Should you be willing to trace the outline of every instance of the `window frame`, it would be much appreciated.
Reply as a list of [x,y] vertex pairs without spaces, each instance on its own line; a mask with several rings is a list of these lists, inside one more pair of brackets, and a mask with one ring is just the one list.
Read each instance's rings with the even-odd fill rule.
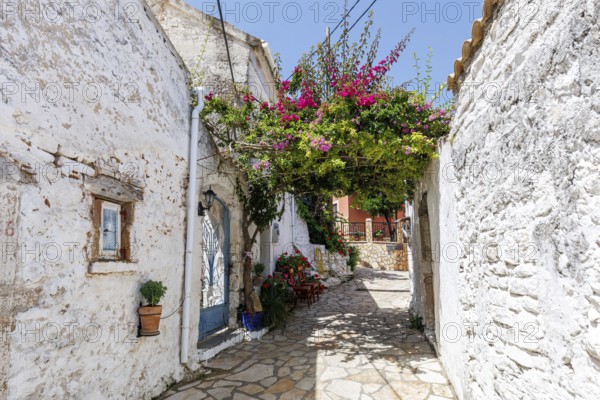
[[[122,227],[121,204],[101,199],[99,232],[99,256],[101,260],[109,260],[113,261],[122,259],[120,254],[122,246],[121,235]],[[106,209],[116,211],[117,216],[116,221],[117,226],[115,227],[116,231],[116,250],[104,250],[103,230],[104,224],[104,210]]]

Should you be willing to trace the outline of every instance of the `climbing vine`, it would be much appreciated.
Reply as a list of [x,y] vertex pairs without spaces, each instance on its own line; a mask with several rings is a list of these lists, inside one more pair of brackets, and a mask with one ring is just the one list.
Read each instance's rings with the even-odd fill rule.
[[326,249],[330,251],[344,256],[348,254],[347,239],[342,232],[338,231],[338,224],[339,220],[332,210],[331,203],[332,197],[312,196],[307,196],[298,201],[297,209],[299,217],[307,223],[310,241],[311,243],[316,244],[325,245]]

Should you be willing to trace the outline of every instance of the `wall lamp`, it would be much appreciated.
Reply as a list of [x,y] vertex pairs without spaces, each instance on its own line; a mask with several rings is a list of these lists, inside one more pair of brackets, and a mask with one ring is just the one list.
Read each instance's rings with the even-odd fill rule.
[[205,197],[206,206],[205,208],[201,201],[198,204],[198,216],[204,216],[206,215],[206,211],[209,211],[213,204],[216,195],[209,186],[209,190],[203,193]]

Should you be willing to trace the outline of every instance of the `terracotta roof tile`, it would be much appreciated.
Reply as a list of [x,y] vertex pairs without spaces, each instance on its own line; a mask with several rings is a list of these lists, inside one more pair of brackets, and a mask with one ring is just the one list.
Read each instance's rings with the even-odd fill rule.
[[497,6],[501,5],[506,0],[484,0],[483,5],[482,17],[473,22],[472,29],[471,38],[465,41],[462,46],[461,53],[461,57],[455,60],[454,65],[454,72],[448,75],[447,88],[457,93],[459,88],[458,85],[458,80],[468,64],[472,56],[480,46],[484,38],[484,31],[485,27],[490,21]]

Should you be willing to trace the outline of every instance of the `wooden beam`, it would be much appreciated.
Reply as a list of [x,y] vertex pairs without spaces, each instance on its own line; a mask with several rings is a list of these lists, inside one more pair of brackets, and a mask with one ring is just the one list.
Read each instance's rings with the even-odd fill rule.
[[122,182],[114,178],[108,176],[102,175],[95,177],[84,175],[84,188],[94,195],[118,202],[137,202],[143,200],[143,190],[130,184]]

